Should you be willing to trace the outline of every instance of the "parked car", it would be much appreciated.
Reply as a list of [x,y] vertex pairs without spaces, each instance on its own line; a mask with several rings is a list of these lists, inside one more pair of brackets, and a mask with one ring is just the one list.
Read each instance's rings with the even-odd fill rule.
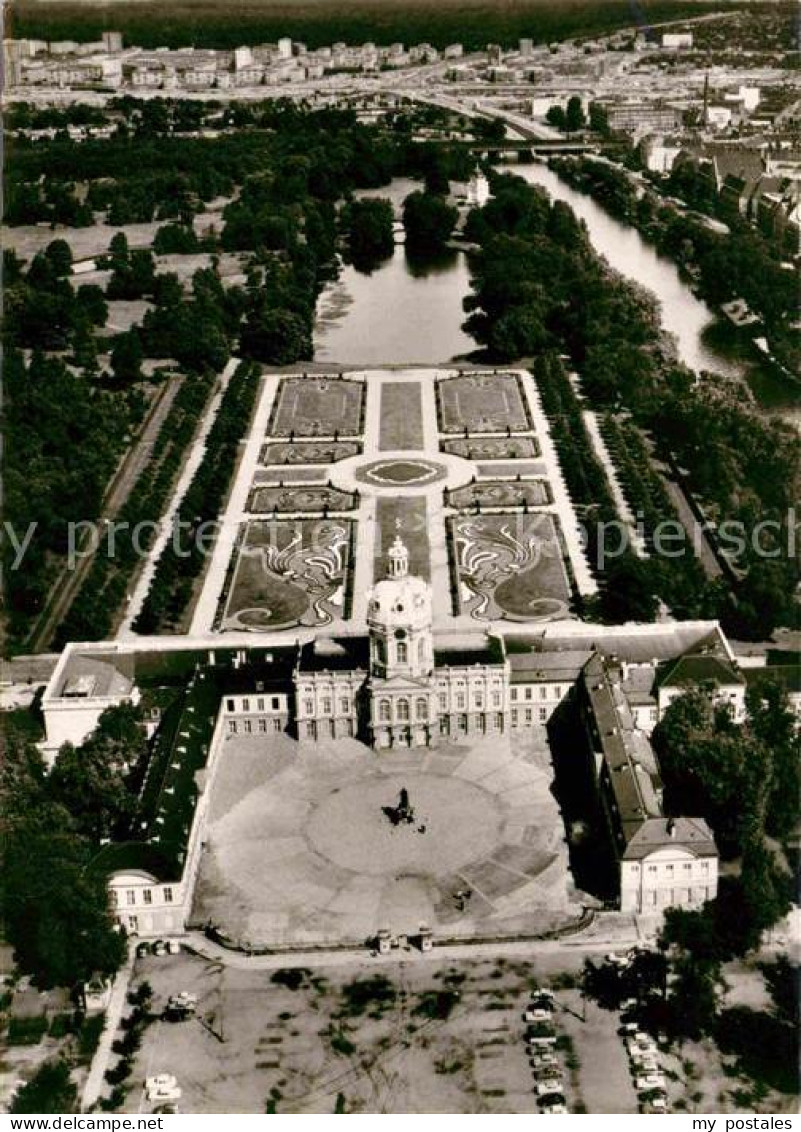
[[633,1059],[633,1071],[638,1075],[643,1075],[651,1073],[659,1073],[660,1067],[656,1059],[649,1057],[640,1059]]
[[174,1087],[177,1083],[177,1079],[173,1074],[165,1073],[160,1073],[147,1078],[145,1082],[145,1087],[147,1091],[152,1091],[161,1088]]
[[532,1066],[532,1071],[534,1076],[537,1081],[547,1081],[554,1080],[559,1074],[559,1067],[557,1064],[549,1063],[548,1064],[536,1065]]
[[530,1064],[533,1066],[552,1066],[558,1064],[558,1060],[548,1047],[534,1051],[530,1051]]
[[557,1038],[553,1035],[544,1036],[528,1037],[527,1040],[528,1047],[535,1049],[555,1045]]
[[526,1010],[523,1016],[524,1020],[529,1023],[548,1023],[551,1019],[551,1012],[540,1008]]
[[136,954],[137,958],[143,958],[150,954],[151,950],[150,945],[146,942],[139,942],[136,947]]
[[567,1114],[568,1110],[566,1106],[562,1103],[557,1101],[552,1103],[547,1102],[541,1105],[542,1111],[545,1114]]
[[169,954],[179,954],[181,950],[181,945],[179,941],[174,939],[169,939],[166,943],[167,950]]
[[610,952],[605,955],[605,961],[610,964],[615,966],[620,969],[624,969],[628,967],[631,961],[630,956],[626,954],[615,952]]
[[563,1085],[560,1078],[551,1078],[537,1083],[536,1088],[537,1096],[542,1097],[562,1093]]
[[181,1087],[175,1086],[158,1089],[148,1093],[148,1100],[154,1104],[174,1103],[181,1099],[182,1095]]
[[640,1107],[643,1113],[652,1114],[666,1114],[668,1110],[667,1105],[667,1099],[663,1096],[652,1096],[643,1099]]
[[656,1056],[658,1052],[656,1045],[652,1040],[632,1039],[627,1039],[626,1043],[629,1054],[632,1058],[639,1054],[643,1054]]
[[182,991],[169,997],[168,1005],[188,1006],[196,1009],[198,999],[196,994],[186,991]]
[[167,944],[162,940],[158,940],[153,944],[152,953],[156,956],[161,957],[167,953]]
[[638,1092],[645,1092],[649,1090],[657,1090],[665,1088],[665,1079],[660,1073],[651,1073],[635,1079],[635,1087]]

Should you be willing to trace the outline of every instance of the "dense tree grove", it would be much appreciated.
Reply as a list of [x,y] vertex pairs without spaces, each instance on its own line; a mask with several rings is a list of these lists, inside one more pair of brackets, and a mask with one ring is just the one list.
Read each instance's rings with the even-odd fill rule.
[[607,211],[633,225],[664,254],[675,260],[693,279],[704,298],[714,305],[741,297],[760,318],[774,352],[793,373],[801,366],[801,338],[795,325],[798,299],[798,273],[783,267],[781,251],[735,212],[722,208],[716,194],[711,192],[709,178],[700,178],[679,163],[667,183],[668,192],[685,196],[692,204],[714,214],[721,212],[731,230],[729,234],[712,230],[701,218],[683,213],[649,189],[644,192],[624,169],[589,158],[558,158],[550,162],[560,176],[598,201]]
[[394,248],[393,221],[393,211],[391,201],[379,198],[365,198],[352,201],[343,209],[343,224],[346,235],[348,253],[351,260],[359,269],[366,270],[392,255]]
[[48,1061],[39,1067],[31,1079],[21,1087],[15,1096],[9,1111],[15,1114],[29,1113],[34,1114],[48,1113],[61,1114],[77,1112],[77,1088],[71,1078],[69,1065],[64,1061]]
[[[468,50],[483,51],[488,41],[514,46],[521,36],[534,36],[538,42],[548,43],[574,36],[597,35],[632,25],[631,7],[622,0],[614,0],[590,7],[579,3],[547,7],[535,0],[527,0],[511,5],[466,4],[443,0],[435,8],[428,4],[387,5],[380,0],[359,0],[342,9],[321,8],[314,2],[273,9],[260,5],[240,5],[224,14],[212,0],[178,0],[168,10],[152,0],[99,13],[84,4],[64,2],[52,9],[22,1],[15,10],[15,34],[35,38],[97,40],[103,30],[111,27],[123,31],[128,42],[146,47],[194,45],[198,47],[236,48],[243,42],[273,42],[285,34],[314,48],[338,41],[359,44],[370,41],[388,44],[399,40],[409,44],[429,42],[441,48],[458,41]],[[649,22],[695,16],[715,6],[675,0],[645,0],[641,6]]]
[[[378,187],[400,172],[439,183],[467,173],[469,154],[432,141],[413,141],[414,113],[396,113],[386,124],[365,127],[350,110],[309,110],[288,101],[225,105],[142,99],[116,98],[110,107],[111,136],[78,139],[61,132],[44,143],[17,135],[6,171],[6,223],[92,224],[100,216],[111,225],[160,220],[152,250],[130,246],[125,231],[116,232],[97,266],[111,273],[104,290],[97,283],[76,284],[68,241],[58,237],[27,264],[9,250],[4,253],[6,373],[6,516],[22,541],[30,523],[37,524],[24,557],[24,570],[11,568],[16,556],[13,540],[3,540],[10,647],[21,648],[63,566],[69,521],[98,519],[105,486],[143,416],[149,359],[180,367],[187,377],[159,438],[153,465],[142,472],[119,519],[153,524],[160,516],[173,476],[205,405],[210,373],[221,371],[233,351],[266,364],[288,364],[311,356],[315,304],[323,284],[336,272],[339,243],[349,238],[348,218],[362,214],[365,251],[375,229],[381,252],[391,251],[393,217],[387,207],[352,199],[353,190]],[[138,558],[129,534],[118,537],[114,558],[100,554],[59,635],[103,636],[114,623]],[[147,300],[141,325],[113,336],[101,336],[111,301]],[[187,282],[158,267],[155,255],[188,253],[209,252],[211,261]],[[216,253],[240,253],[244,259],[245,286],[224,284]],[[212,199],[225,197],[212,232],[195,235],[194,218]],[[220,137],[184,136],[204,125],[221,126]],[[35,111],[19,111],[19,128],[36,128]],[[141,550],[147,550],[153,536],[140,535]],[[92,115],[80,122],[88,128],[100,122]]]
[[405,198],[403,205],[403,222],[406,235],[406,245],[413,251],[427,252],[440,250],[451,237],[458,218],[458,209],[443,196],[437,193],[416,191]]
[[555,354],[537,358],[534,369],[542,401],[568,489],[585,526],[588,556],[600,585],[599,613],[604,619],[612,621],[649,621],[655,616],[657,604],[652,573],[647,562],[637,557],[630,546],[607,558],[600,544],[605,526],[617,523],[617,511],[607,485],[604,471],[594,454],[582,417],[581,406],[560,360]]
[[709,821],[723,855],[739,859],[739,875],[722,875],[717,898],[699,910],[668,909],[663,934],[664,945],[676,949],[687,972],[711,999],[694,1026],[697,1033],[714,1028],[718,998],[711,993],[724,960],[758,947],[763,933],[788,914],[795,892],[792,870],[782,847],[798,826],[801,773],[798,757],[798,726],[783,689],[766,677],[748,688],[746,720],[735,724],[729,705],[716,702],[711,688],[690,690],[670,705],[653,735],[664,783],[666,808],[701,814]]
[[[560,201],[552,204],[544,191],[508,175],[493,178],[493,199],[469,215],[465,234],[481,247],[471,261],[473,293],[464,301],[469,315],[465,325],[496,361],[512,360],[551,347],[569,354],[581,376],[585,392],[596,407],[616,413],[627,410],[636,426],[653,434],[659,455],[686,473],[685,488],[700,501],[707,516],[717,524],[720,546],[732,556],[737,576],[730,590],[704,583],[694,565],[674,566],[663,560],[655,569],[652,589],[671,593],[670,604],[693,615],[722,615],[726,627],[736,636],[760,639],[780,625],[793,624],[798,565],[792,554],[792,507],[801,487],[801,440],[792,428],[718,396],[707,383],[696,389],[694,375],[676,361],[672,345],[664,340],[654,297],[611,272],[594,252],[572,211]],[[664,498],[652,492],[648,506],[652,525],[659,513],[669,519]]]
[[98,519],[105,488],[124,449],[130,428],[142,416],[142,395],[136,390],[114,392],[68,367],[61,359],[34,352],[27,364],[20,350],[8,349],[4,359],[5,402],[4,519],[14,525],[18,545],[30,534],[23,556],[8,536],[3,541],[3,556],[7,627],[10,642],[23,641],[44,605],[47,592],[68,550],[69,522]]
[[251,363],[242,363],[237,369],[226,390],[206,442],[204,458],[181,502],[177,516],[179,535],[169,539],[158,561],[155,573],[143,607],[134,624],[136,630],[143,633],[165,632],[177,627],[190,600],[195,582],[203,567],[214,540],[209,537],[208,525],[217,521],[228,487],[241,440],[248,427],[260,380],[260,370]]
[[133,810],[146,751],[145,733],[138,713],[127,704],[104,713],[96,730],[78,750],[67,746],[59,753],[52,774],[46,774],[40,755],[26,731],[7,719],[5,729],[5,757],[0,786],[2,797],[0,840],[2,847],[2,880],[0,906],[5,935],[22,970],[34,975],[40,985],[75,985],[97,972],[113,974],[124,960],[125,938],[116,930],[109,910],[106,878],[89,867],[103,837],[113,830],[122,829]]

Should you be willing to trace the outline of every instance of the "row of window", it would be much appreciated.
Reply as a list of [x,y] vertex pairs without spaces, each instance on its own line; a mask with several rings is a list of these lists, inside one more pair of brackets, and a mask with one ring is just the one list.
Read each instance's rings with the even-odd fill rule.
[[[405,697],[401,697],[394,701],[395,719],[400,722],[409,722],[411,718],[411,701]],[[393,718],[393,701],[387,698],[380,698],[377,702],[377,717],[380,722],[391,722]],[[427,697],[418,697],[415,702],[415,720],[420,721],[427,721],[429,714],[429,707]]]
[[705,886],[693,887],[666,890],[662,889],[646,889],[643,893],[643,906],[648,907],[678,905],[700,903],[710,899],[712,893],[709,887]]
[[[257,726],[257,732],[263,734],[269,732],[280,732],[284,725],[282,719],[278,718],[274,718],[269,720],[261,718],[255,721]],[[228,729],[230,734],[250,734],[254,733],[253,720],[238,720],[228,720]]]
[[[534,688],[530,685],[523,686],[512,686],[510,691],[511,701],[517,701],[520,699],[528,701],[534,699]],[[553,687],[553,697],[556,701],[561,699],[564,691],[561,686],[539,685],[539,698],[545,701],[548,697],[548,692],[549,688]]]
[[[153,889],[149,888],[139,889],[141,890],[133,889],[126,890],[125,899],[126,906],[134,906],[138,904],[137,893],[141,891],[142,899],[141,904],[148,906],[153,905]],[[169,904],[173,902],[173,889],[168,886],[161,889],[164,904]],[[110,895],[112,906],[119,907],[119,894],[117,890],[111,888]]]
[[[311,698],[307,698],[302,701],[303,708],[302,713],[305,716],[313,716],[315,715],[332,716],[334,707],[334,699],[330,696],[322,696],[319,708],[315,705],[315,700]],[[352,710],[352,702],[349,696],[342,696],[338,702],[338,714],[345,715],[350,715]]]
[[314,721],[309,721],[299,726],[299,735],[310,739],[328,737],[334,738],[339,733],[352,737],[354,733],[353,719],[349,719],[342,721],[326,720],[318,722]]
[[[513,727],[524,725],[529,725],[535,722],[533,708],[518,709],[513,708],[511,712],[511,723]],[[548,707],[538,707],[536,722],[542,723],[546,723],[550,716],[552,710]]]
[[[654,864],[646,866],[648,874],[657,874],[660,870],[668,877],[674,876],[675,871],[675,866],[671,862],[659,865]],[[705,873],[709,872],[710,866],[709,861],[701,861],[695,863],[699,865],[701,871]],[[693,870],[693,862],[686,862],[681,865],[682,872],[689,873]]]
[[[482,710],[488,705],[483,691],[475,690],[472,695],[470,706],[477,710]],[[456,710],[465,710],[468,706],[466,693],[458,691],[452,697],[452,708]],[[489,707],[498,708],[502,706],[502,693],[498,691],[491,691],[489,699]],[[447,711],[449,706],[449,698],[447,693],[439,693],[439,706],[441,711]]]
[[[228,698],[226,702],[226,708],[228,712],[234,712],[239,711],[247,713],[253,710],[259,712],[263,712],[268,710],[275,711],[279,711],[285,708],[285,703],[282,704],[283,697],[277,696],[269,697],[257,697],[255,700],[255,707],[251,709],[251,700],[248,698],[243,698],[241,702],[241,706],[237,709],[236,702],[233,698]],[[266,706],[269,698],[269,708]]]

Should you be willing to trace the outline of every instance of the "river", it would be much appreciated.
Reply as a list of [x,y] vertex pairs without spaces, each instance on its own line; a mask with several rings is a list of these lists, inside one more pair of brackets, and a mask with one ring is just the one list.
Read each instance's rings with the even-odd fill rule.
[[[410,259],[403,245],[397,245],[393,256],[368,275],[348,265],[320,297],[315,338],[315,357],[317,361],[369,366],[410,363],[442,364],[475,349],[475,342],[460,329],[465,316],[461,302],[469,292],[469,274],[464,253],[454,251],[432,265],[421,266]],[[661,256],[634,229],[610,216],[591,198],[572,189],[540,162],[513,164],[509,170],[547,189],[551,196],[567,202],[586,225],[593,246],[616,270],[652,291],[660,302],[663,327],[675,337],[679,358],[692,369],[745,377],[762,408],[801,425],[801,401],[797,393],[755,357],[743,356],[743,348],[738,349],[709,306],[695,296],[671,261]],[[398,213],[403,198],[419,184],[400,178],[391,185],[369,194],[391,198]]]

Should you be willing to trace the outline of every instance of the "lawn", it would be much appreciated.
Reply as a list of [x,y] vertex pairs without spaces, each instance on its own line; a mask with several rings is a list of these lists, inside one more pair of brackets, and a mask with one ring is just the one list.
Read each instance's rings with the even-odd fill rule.
[[435,461],[411,459],[396,459],[388,458],[360,467],[355,474],[357,481],[387,488],[392,485],[410,485],[416,486],[433,483],[446,477],[446,469]]
[[343,459],[358,455],[361,450],[361,445],[355,442],[345,441],[323,441],[319,442],[301,442],[295,443],[277,442],[264,445],[259,456],[260,464],[286,465],[305,464],[331,464]]
[[493,437],[463,439],[449,439],[440,443],[441,451],[470,460],[499,460],[506,459],[513,460],[537,457],[540,453],[539,446],[533,437],[514,436],[501,438]]
[[458,578],[458,588],[463,611],[469,610],[479,619],[541,620],[568,615],[570,591],[557,532],[552,515],[546,514],[518,515],[488,515],[455,517],[449,520],[449,531]]
[[376,505],[376,549],[375,578],[380,579],[386,576],[387,552],[398,534],[409,550],[409,573],[426,579],[430,579],[430,550],[428,534],[426,499],[419,497],[378,497]]
[[271,436],[295,436],[299,437],[326,436],[353,436],[361,433],[365,390],[364,384],[335,376],[285,377],[281,383],[268,430]]
[[349,564],[352,524],[347,520],[306,519],[294,521],[278,520],[268,521],[256,520],[248,523],[238,557],[222,625],[222,629],[276,629],[298,624],[319,625],[345,615],[345,592]]
[[381,388],[379,450],[386,451],[407,449],[422,450],[424,446],[421,385],[418,381],[384,383]]
[[480,481],[449,492],[449,504],[459,510],[472,510],[478,505],[481,509],[503,507],[541,507],[552,502],[549,484],[544,480],[515,481]]
[[304,486],[279,487],[257,487],[252,491],[247,510],[254,513],[286,512],[320,512],[353,510],[356,505],[355,494],[324,486]]
[[518,375],[511,373],[491,373],[464,375],[440,381],[437,385],[440,430],[445,433],[470,432],[497,432],[508,428],[513,431],[528,431],[531,425]]

